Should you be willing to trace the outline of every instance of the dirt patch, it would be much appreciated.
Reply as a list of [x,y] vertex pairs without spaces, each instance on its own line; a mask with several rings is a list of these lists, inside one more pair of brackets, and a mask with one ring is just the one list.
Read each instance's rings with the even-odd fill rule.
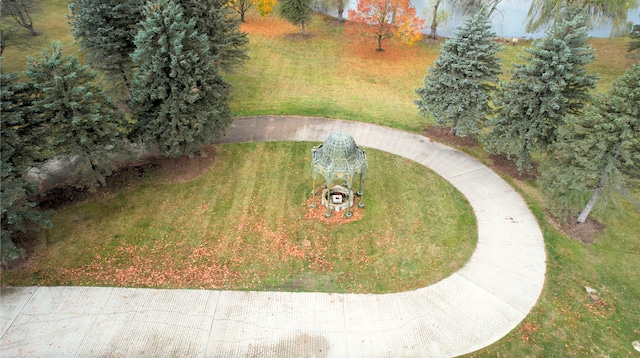
[[148,157],[136,162],[122,163],[106,180],[108,186],[98,188],[92,192],[87,189],[75,187],[71,185],[61,185],[47,190],[38,200],[38,208],[45,210],[54,210],[68,204],[82,201],[93,195],[102,195],[124,187],[136,184],[142,178],[153,172],[154,174],[166,179],[170,183],[182,183],[190,181],[200,176],[210,168],[215,158],[215,148],[212,144],[205,147],[191,159],[185,157],[171,158],[156,156]]
[[587,244],[591,244],[595,242],[595,236],[607,226],[590,218],[589,218],[583,223],[576,223],[575,218],[567,219],[561,222],[552,216],[554,215],[548,214],[549,219],[555,227],[563,232],[564,234],[572,239],[580,241]]
[[533,168],[527,171],[520,172],[517,167],[516,163],[514,161],[507,158],[506,155],[499,155],[493,154],[488,157],[491,161],[491,167],[496,170],[511,177],[523,181],[534,180],[538,177],[537,164],[533,162]]
[[449,134],[450,128],[434,125],[426,128],[425,133],[426,136],[435,140],[438,142],[454,147],[460,148],[461,147],[475,147],[479,146],[477,139],[471,135],[463,137],[455,135]]

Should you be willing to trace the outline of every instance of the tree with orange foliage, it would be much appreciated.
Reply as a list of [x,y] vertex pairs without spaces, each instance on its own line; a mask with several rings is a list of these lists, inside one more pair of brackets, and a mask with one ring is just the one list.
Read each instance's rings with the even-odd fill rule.
[[241,22],[245,22],[245,14],[251,7],[255,6],[260,12],[262,16],[266,16],[273,11],[273,6],[276,4],[277,0],[230,0],[228,3],[230,7],[234,9],[240,16]]
[[422,36],[421,31],[424,25],[424,21],[417,16],[415,9],[409,4],[409,0],[359,0],[356,10],[349,10],[348,16],[351,21],[348,25],[351,32],[359,33],[365,36],[371,36],[376,39],[378,46],[376,50],[382,52],[382,41],[393,37],[397,37],[408,44],[412,44],[419,40]]

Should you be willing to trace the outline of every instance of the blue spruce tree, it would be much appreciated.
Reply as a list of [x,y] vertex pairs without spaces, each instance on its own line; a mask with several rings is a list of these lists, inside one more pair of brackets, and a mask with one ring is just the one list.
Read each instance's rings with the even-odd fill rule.
[[135,39],[136,49],[132,56],[133,61],[138,68],[134,77],[133,96],[133,106],[137,122],[134,136],[143,140],[147,144],[155,147],[165,155],[175,157],[186,155],[191,156],[205,144],[213,141],[221,136],[231,123],[232,119],[227,103],[230,95],[230,87],[220,76],[215,65],[217,58],[211,55],[207,36],[197,32],[195,19],[187,19],[182,8],[171,0],[160,0],[149,4],[145,9],[146,20],[141,24],[141,28]]
[[536,150],[544,152],[555,142],[558,128],[563,124],[566,115],[581,113],[585,105],[590,99],[589,90],[595,87],[597,76],[587,74],[586,67],[596,56],[588,42],[587,19],[583,9],[573,7],[565,10],[561,19],[557,21],[545,38],[534,42],[531,48],[526,49],[525,64],[514,66],[510,81],[503,83],[496,99],[497,115],[486,123],[491,132],[482,139],[488,151],[495,153],[503,153],[510,157],[515,157],[517,166],[521,170],[531,169],[531,155]]
[[457,31],[455,35],[444,44],[437,60],[424,79],[424,86],[415,91],[420,98],[415,102],[422,116],[433,115],[435,122],[441,125],[450,125],[450,134],[461,136],[478,133],[490,109],[491,94],[500,73],[500,61],[496,56],[501,47],[491,39],[496,35],[490,31],[491,24],[485,8],[473,17],[468,19]]

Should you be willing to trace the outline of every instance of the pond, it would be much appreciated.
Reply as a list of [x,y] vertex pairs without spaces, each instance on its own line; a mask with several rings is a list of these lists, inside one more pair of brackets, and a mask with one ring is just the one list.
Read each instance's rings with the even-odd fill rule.
[[[545,32],[541,31],[533,33],[525,33],[525,27],[526,17],[532,0],[503,0],[498,6],[496,11],[492,16],[493,30],[497,36],[510,38],[515,37],[538,38],[543,37]],[[444,0],[440,6],[448,15],[446,22],[440,24],[437,31],[438,36],[450,37],[457,27],[462,24],[466,15],[463,11],[452,9],[451,0]],[[417,14],[429,22],[432,8],[430,0],[411,0],[411,3],[416,9]],[[590,31],[590,36],[595,37],[609,37],[611,33],[611,23],[603,23],[596,26]],[[635,23],[640,23],[640,8],[636,8],[630,10],[627,16],[628,21]],[[348,9],[355,9],[358,0],[350,0]],[[424,33],[429,32],[429,23],[426,23]]]

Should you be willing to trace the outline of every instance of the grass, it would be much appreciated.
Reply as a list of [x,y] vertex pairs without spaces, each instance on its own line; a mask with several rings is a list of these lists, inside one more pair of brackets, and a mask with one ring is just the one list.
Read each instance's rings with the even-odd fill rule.
[[[333,23],[327,24],[319,17],[308,28],[315,36],[304,40],[287,35],[298,30],[273,17],[266,19],[250,16],[244,29],[249,32],[251,60],[247,62],[245,68],[227,77],[234,87],[233,107],[239,115],[268,114],[305,114],[365,121],[419,132],[432,123],[418,117],[413,106],[413,89],[422,84],[422,77],[437,56],[437,46],[422,44],[409,48],[391,44],[384,53],[375,53],[375,44],[364,45],[343,37],[341,27]],[[470,355],[480,357],[556,356],[561,357],[637,357],[631,343],[640,339],[638,320],[640,316],[640,239],[640,212],[630,204],[594,213],[593,217],[607,227],[597,235],[594,244],[587,245],[570,239],[553,226],[544,209],[544,203],[534,182],[521,182],[512,178],[506,178],[525,197],[539,221],[544,234],[548,258],[547,279],[539,302],[521,324],[505,337],[491,346]],[[625,46],[628,39],[590,39],[598,58],[588,69],[600,75],[597,91],[605,91],[611,87],[611,82],[629,68],[633,60],[626,55]],[[506,46],[501,56],[506,74],[511,63],[517,62],[524,46]],[[309,273],[278,283],[270,283],[266,286],[285,285],[301,287],[310,279]],[[4,60],[3,70],[22,70],[23,63]],[[64,29],[60,34],[70,39],[60,12],[52,23]],[[464,150],[489,163],[481,149],[475,147]],[[313,279],[327,287],[334,283],[330,275]],[[596,297],[590,296],[584,286],[597,289]],[[142,229],[151,227],[151,222],[137,221]],[[640,192],[634,192],[634,200],[640,200]],[[23,53],[11,55],[25,59]],[[59,0],[47,4],[65,4]],[[7,56],[16,49],[8,48]],[[169,229],[160,227],[158,232]]]
[[[311,143],[263,143],[218,146],[212,168],[195,180],[185,183],[168,183],[167,173],[147,172],[149,178],[128,188],[100,193],[78,204],[61,209],[53,218],[54,228],[42,234],[33,259],[24,268],[3,273],[4,285],[103,285],[187,288],[353,292],[396,292],[420,288],[443,279],[459,269],[470,256],[476,244],[475,217],[466,200],[448,183],[427,169],[408,160],[375,150],[368,150],[369,172],[365,189],[366,208],[354,215],[358,220],[345,223],[324,223],[324,212],[316,196],[317,209],[310,209],[307,200],[311,191],[310,154]],[[401,172],[403,180],[396,180]]]
[[[19,47],[10,46],[5,49],[2,55],[2,72],[5,73],[24,70],[26,65],[28,56],[38,58],[43,49],[51,50],[51,41],[62,41],[64,53],[69,55],[73,54],[80,57],[77,47],[67,25],[67,20],[65,16],[69,13],[67,5],[67,1],[53,0],[55,1],[40,1],[42,9],[33,15],[33,20],[34,28],[38,35],[34,37],[29,36],[25,29],[23,35],[24,39],[20,42],[26,44]],[[10,17],[2,21],[14,21]]]

